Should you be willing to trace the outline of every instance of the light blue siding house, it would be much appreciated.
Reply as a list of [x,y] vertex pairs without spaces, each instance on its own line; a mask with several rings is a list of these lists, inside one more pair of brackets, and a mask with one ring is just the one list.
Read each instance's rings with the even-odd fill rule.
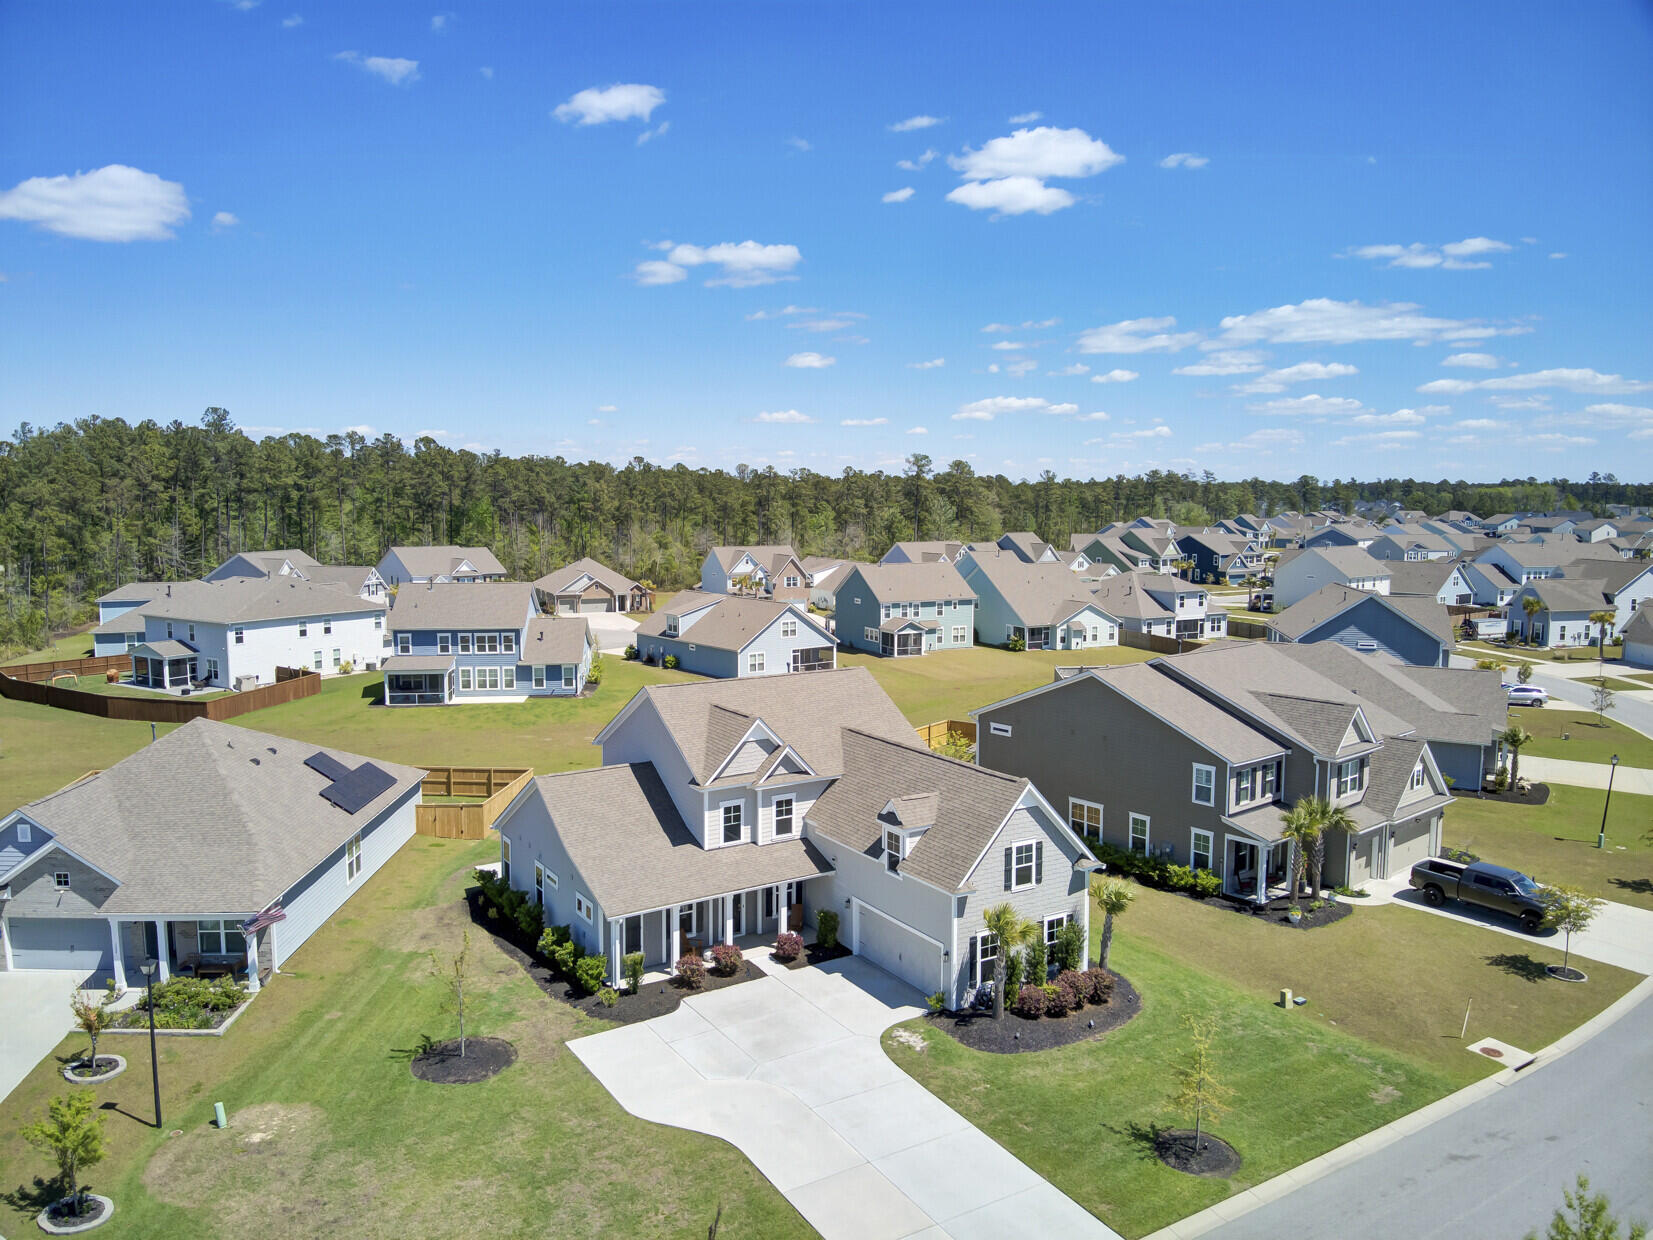
[[634,640],[639,654],[646,662],[659,663],[674,655],[681,669],[716,678],[747,678],[832,669],[836,663],[836,642],[832,633],[799,602],[781,602],[752,596],[716,594],[690,589],[671,598],[637,628]]
[[895,563],[853,566],[837,592],[836,626],[840,642],[857,649],[891,657],[917,656],[936,650],[965,648],[974,644],[976,594],[950,562],[938,561],[923,563]]
[[1308,643],[1332,641],[1364,653],[1382,653],[1416,666],[1447,668],[1454,643],[1451,621],[1446,609],[1429,597],[1379,595],[1339,585],[1328,585],[1290,607],[1271,621],[1269,641]]
[[1019,639],[1029,649],[1075,649],[1118,644],[1120,620],[1095,599],[1095,583],[1084,580],[1061,563],[1028,564],[1009,551],[975,550],[966,552],[959,565],[967,583],[977,593],[976,630],[979,642],[1001,647]]

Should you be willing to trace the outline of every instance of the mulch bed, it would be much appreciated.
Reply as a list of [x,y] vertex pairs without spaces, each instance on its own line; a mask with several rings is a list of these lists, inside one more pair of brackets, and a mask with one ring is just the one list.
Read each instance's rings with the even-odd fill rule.
[[83,1208],[79,1213],[71,1213],[72,1203],[68,1198],[54,1202],[43,1212],[47,1221],[57,1228],[89,1229],[102,1223],[112,1212],[112,1205],[107,1200],[89,1193],[85,1198]]
[[99,1054],[95,1066],[91,1066],[83,1059],[67,1065],[66,1070],[70,1076],[92,1078],[111,1072],[121,1066],[122,1061],[117,1058]]
[[771,959],[789,969],[794,970],[822,964],[851,955],[848,948],[840,942],[830,949],[823,949],[818,945],[810,944],[800,956],[790,961],[781,961],[771,953]]
[[432,1044],[409,1061],[415,1078],[434,1083],[457,1084],[475,1083],[495,1076],[513,1064],[517,1057],[515,1047],[504,1039],[489,1037],[468,1037],[465,1041],[465,1053],[461,1057],[459,1039]]
[[1181,1172],[1207,1178],[1227,1178],[1240,1168],[1242,1160],[1236,1151],[1224,1141],[1202,1131],[1198,1151],[1194,1149],[1193,1130],[1178,1130],[1159,1131],[1155,1140],[1155,1153],[1163,1163]]
[[1339,897],[1336,902],[1329,901],[1317,910],[1310,910],[1308,898],[1301,899],[1298,906],[1302,915],[1294,927],[1289,916],[1291,905],[1289,899],[1278,897],[1270,900],[1266,906],[1236,899],[1226,899],[1233,911],[1273,923],[1299,929],[1311,929],[1335,923],[1350,915],[1353,910],[1353,898]]
[[1536,806],[1543,806],[1550,798],[1551,790],[1549,785],[1542,783],[1531,784],[1528,794],[1522,795],[1511,788],[1501,792],[1464,790],[1454,790],[1454,796],[1475,798],[1513,804]]
[[1110,970],[1115,982],[1111,999],[1105,1005],[1087,1005],[1077,1012],[1054,1018],[1044,1017],[1031,1019],[1017,1015],[1007,1008],[1002,1019],[994,1020],[990,1009],[932,1014],[927,1018],[932,1025],[946,1032],[971,1049],[992,1053],[1011,1054],[1047,1050],[1095,1038],[1122,1026],[1141,1011],[1140,997],[1128,980]]

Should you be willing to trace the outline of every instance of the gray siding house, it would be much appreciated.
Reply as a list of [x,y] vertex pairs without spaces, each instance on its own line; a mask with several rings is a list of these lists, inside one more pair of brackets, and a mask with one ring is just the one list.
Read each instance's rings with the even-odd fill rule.
[[505,580],[507,573],[497,557],[487,547],[434,546],[392,546],[376,565],[381,578],[391,587],[433,582],[470,584]]
[[1072,570],[1058,562],[1028,564],[1010,551],[967,551],[959,563],[960,571],[977,596],[976,633],[981,643],[1001,646],[1016,640],[1025,641],[1027,649],[1079,649],[1103,645],[1117,645],[1120,622],[1094,595],[1094,584],[1079,579]]
[[809,577],[797,552],[789,546],[779,545],[758,546],[717,546],[709,550],[702,566],[700,590],[705,593],[726,594],[741,592],[760,594],[774,601],[807,603],[809,596]]
[[871,653],[894,657],[918,656],[936,650],[966,648],[974,644],[976,594],[950,562],[939,561],[915,564],[852,565],[836,595],[836,632],[841,643]]
[[1306,548],[1281,555],[1274,570],[1274,594],[1279,607],[1288,608],[1327,585],[1334,584],[1385,595],[1391,592],[1391,576],[1387,565],[1378,561],[1362,548],[1347,546]]
[[253,989],[274,972],[412,836],[423,771],[205,720],[194,720],[111,767],[0,818],[0,885],[10,896],[0,903],[0,970],[74,970],[91,986],[111,978],[118,989],[144,984],[137,965],[156,958],[161,979],[213,963],[243,973]]
[[677,594],[638,626],[634,639],[641,659],[656,663],[674,655],[682,669],[717,678],[750,678],[832,669],[836,662],[836,643],[832,633],[799,602],[781,602],[759,597],[708,593],[691,589]]
[[648,968],[670,970],[681,955],[727,941],[758,948],[786,927],[802,932],[827,908],[840,915],[840,939],[854,951],[926,994],[939,992],[949,1007],[965,1006],[991,971],[995,946],[982,923],[982,910],[1007,899],[1053,933],[1070,918],[1088,929],[1087,881],[1095,859],[1028,782],[930,753],[867,671],[856,667],[809,678],[691,683],[643,688],[598,735],[603,767],[537,779],[498,821],[505,874],[513,886],[536,895],[548,924],[569,924],[586,950],[607,952],[617,985],[624,953],[641,952]]
[[1329,585],[1293,605],[1270,622],[1269,642],[1303,643],[1335,642],[1360,652],[1386,655],[1410,664],[1428,667],[1447,667],[1455,644],[1450,616],[1443,606],[1430,597],[1375,594],[1338,585]]

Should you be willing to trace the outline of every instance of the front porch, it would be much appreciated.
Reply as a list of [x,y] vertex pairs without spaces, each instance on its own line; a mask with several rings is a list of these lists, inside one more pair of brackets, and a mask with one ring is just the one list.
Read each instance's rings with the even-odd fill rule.
[[1252,837],[1229,834],[1225,838],[1222,891],[1224,895],[1262,905],[1274,898],[1289,896],[1290,891],[1294,845],[1289,840],[1263,841]]
[[231,976],[256,992],[273,971],[273,944],[270,914],[256,916],[202,919],[190,918],[110,919],[113,962],[111,972],[118,991],[146,986],[141,966],[149,960],[156,961],[155,982],[164,982],[175,976],[210,977]]
[[674,977],[676,961],[691,952],[705,956],[715,945],[732,944],[746,950],[771,946],[784,930],[802,934],[804,928],[802,880],[754,888],[608,919],[604,940],[610,964],[610,983],[618,989],[624,984],[624,956],[639,952],[644,955],[645,981]]

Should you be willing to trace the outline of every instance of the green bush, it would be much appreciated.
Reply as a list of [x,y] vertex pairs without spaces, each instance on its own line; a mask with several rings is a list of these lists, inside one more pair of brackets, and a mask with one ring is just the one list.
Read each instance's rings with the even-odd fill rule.
[[605,669],[604,658],[599,654],[594,656],[588,670],[586,684],[594,686],[599,685],[602,681]]
[[542,933],[544,912],[543,906],[525,896],[516,909],[515,921],[524,938],[529,942],[537,942]]
[[538,953],[548,962],[554,961],[556,950],[562,945],[571,942],[571,928],[567,925],[545,927],[538,942]]
[[622,961],[623,971],[632,994],[638,994],[645,970],[644,955],[641,951],[625,954]]
[[1333,889],[1337,895],[1347,898],[1367,898],[1370,894],[1364,887],[1360,888],[1352,888],[1346,885],[1339,885]]
[[560,975],[571,981],[576,980],[576,968],[582,956],[580,947],[570,940],[564,940],[554,946],[550,962]]
[[937,991],[927,997],[927,1004],[932,1014],[939,1014],[944,1010],[945,1004],[945,996],[943,992]]
[[1041,934],[1025,947],[1020,959],[1022,979],[1031,985],[1043,985],[1048,977],[1048,960],[1046,947]]
[[[216,1027],[225,1015],[246,1000],[249,992],[245,986],[229,977],[210,979],[179,976],[154,985],[155,1024],[160,1029],[204,1029]],[[118,1017],[118,1024],[129,1027],[141,1027],[148,1023],[148,1008],[147,998]]]
[[1024,974],[1024,956],[1020,954],[1012,954],[1006,959],[1005,974],[1005,981],[1007,988],[1007,995],[1022,982]]
[[839,916],[835,911],[822,909],[817,914],[817,941],[821,949],[830,951],[837,946],[838,938]]
[[1083,928],[1076,922],[1069,922],[1059,930],[1052,955],[1055,966],[1059,973],[1077,971],[1083,967],[1085,945]]
[[667,654],[662,661],[662,666],[668,670],[677,668],[679,665],[679,658],[674,654]]
[[611,987],[604,987],[597,992],[599,1000],[605,1007],[612,1008],[616,1005],[619,997],[619,993]]
[[626,647],[623,653],[623,659],[626,661],[636,661],[639,657],[639,651],[635,644],[631,644]]
[[607,956],[598,954],[581,956],[574,968],[574,980],[586,994],[595,994],[605,986],[608,966]]
[[1004,647],[1007,651],[1016,652],[1021,652],[1026,650],[1026,640],[1022,637],[1016,637],[1012,636],[1005,644]]
[[1173,864],[1167,866],[1165,872],[1165,880],[1168,890],[1183,891],[1192,889],[1194,885],[1194,872],[1189,866]]
[[700,990],[705,982],[707,971],[704,960],[699,954],[691,952],[679,958],[674,966],[679,983],[691,990]]
[[1163,858],[1136,853],[1101,842],[1092,849],[1098,858],[1106,863],[1108,872],[1135,879],[1143,885],[1163,890],[1190,891],[1203,898],[1220,894],[1222,881],[1215,873],[1170,863]]
[[1221,892],[1222,883],[1220,877],[1212,870],[1200,870],[1195,873],[1194,885],[1193,889],[1195,894],[1202,898],[1208,898],[1216,896]]

